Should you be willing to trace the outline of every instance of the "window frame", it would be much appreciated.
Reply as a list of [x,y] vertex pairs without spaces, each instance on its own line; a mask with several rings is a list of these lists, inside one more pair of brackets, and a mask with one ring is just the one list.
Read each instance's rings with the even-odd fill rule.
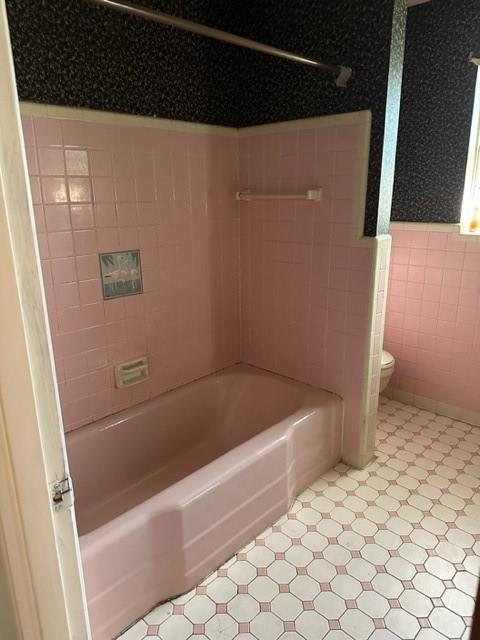
[[480,234],[480,228],[476,231],[470,231],[470,224],[474,214],[475,200],[475,191],[479,189],[478,202],[480,208],[480,102],[480,66],[478,66],[474,104],[468,153],[461,217],[461,233],[476,235]]

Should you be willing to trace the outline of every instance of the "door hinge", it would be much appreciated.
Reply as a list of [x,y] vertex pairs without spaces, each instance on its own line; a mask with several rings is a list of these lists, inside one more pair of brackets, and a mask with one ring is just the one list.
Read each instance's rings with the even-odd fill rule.
[[55,481],[51,486],[52,503],[55,511],[66,510],[72,507],[74,502],[74,498],[72,482],[70,477],[66,476],[65,478],[59,481]]

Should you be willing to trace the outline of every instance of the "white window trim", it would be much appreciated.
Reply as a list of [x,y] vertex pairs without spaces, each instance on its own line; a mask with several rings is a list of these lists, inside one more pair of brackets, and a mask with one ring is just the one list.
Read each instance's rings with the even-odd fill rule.
[[480,65],[477,72],[477,78],[471,129],[464,192],[461,217],[461,233],[473,235],[469,228],[473,213],[475,189],[480,188]]

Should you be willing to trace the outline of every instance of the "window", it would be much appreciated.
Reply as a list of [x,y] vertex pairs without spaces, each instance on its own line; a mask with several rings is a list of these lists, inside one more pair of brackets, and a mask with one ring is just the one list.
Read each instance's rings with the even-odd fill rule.
[[475,233],[480,235],[480,65],[477,74],[477,81],[472,122],[464,194],[461,219],[462,232],[467,233]]

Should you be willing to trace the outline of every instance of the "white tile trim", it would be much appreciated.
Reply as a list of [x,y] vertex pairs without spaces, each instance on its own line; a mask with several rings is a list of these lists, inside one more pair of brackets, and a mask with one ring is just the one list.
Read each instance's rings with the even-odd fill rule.
[[438,401],[398,389],[387,388],[382,394],[387,397],[404,403],[461,421],[466,422],[475,426],[480,426],[480,411],[470,410]]
[[[382,346],[385,320],[388,280],[388,274],[390,262],[391,236],[385,234],[370,238],[372,249],[371,278],[369,296],[369,311],[368,326],[366,330],[362,384],[363,384],[358,447],[354,452],[342,448],[342,460],[346,463],[357,468],[363,468],[373,459],[375,447],[376,418],[378,399],[378,391],[381,357],[374,353],[375,342],[377,337],[375,333],[377,315],[382,315],[382,325],[380,329],[379,341]],[[385,270],[385,286],[381,309],[378,305],[378,298],[381,270]]]
[[315,117],[252,126],[240,128],[238,134],[242,137],[258,134],[263,134],[283,132],[293,130],[301,130],[329,126],[345,126],[371,122],[371,112],[366,110],[356,112],[344,113]]
[[364,122],[370,125],[371,111],[363,111],[322,116],[240,128],[204,124],[171,119],[160,118],[90,109],[34,103],[22,100],[20,107],[22,115],[29,116],[59,118],[114,125],[121,125],[145,127],[196,133],[203,133],[228,136],[247,136],[256,134],[282,132],[292,130],[300,130],[330,126],[345,126],[357,124]]
[[454,240],[460,240],[470,242],[476,242],[480,241],[480,234],[474,234],[464,231],[462,225],[459,223],[432,223],[410,222],[390,221],[390,230],[393,231],[397,230],[410,231],[443,232],[452,234]]
[[152,128],[190,133],[201,133],[205,134],[237,137],[238,129],[231,127],[227,127],[174,120],[95,110],[33,103],[29,102],[20,102],[20,108],[22,115],[27,116],[59,118],[71,120],[80,120],[86,122],[113,125],[120,125]]
[[390,221],[390,229],[393,230],[429,231],[440,232],[458,233],[460,228],[460,224],[450,223],[434,223],[412,222],[408,222]]
[[355,207],[352,224],[352,246],[362,246],[375,247],[375,237],[364,236],[364,229],[366,205],[368,180],[370,152],[371,130],[372,117],[370,111],[360,112],[363,117],[357,121],[365,125],[361,128],[362,136],[357,157],[357,168],[356,172],[357,182],[355,186]]

